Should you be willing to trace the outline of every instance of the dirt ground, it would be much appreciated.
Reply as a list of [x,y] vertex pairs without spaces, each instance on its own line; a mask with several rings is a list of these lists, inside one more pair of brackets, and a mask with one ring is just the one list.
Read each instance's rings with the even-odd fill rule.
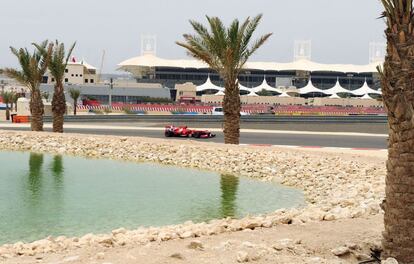
[[[109,248],[101,247],[89,247],[78,249],[74,251],[56,254],[40,255],[33,257],[24,257],[11,259],[4,262],[6,264],[21,264],[36,263],[59,264],[63,263],[102,264],[156,264],[167,263],[197,264],[201,263],[210,264],[222,264],[239,263],[241,255],[248,253],[247,262],[260,264],[291,263],[358,263],[356,256],[363,259],[365,254],[369,254],[368,245],[372,243],[379,244],[383,227],[381,215],[368,218],[339,220],[332,222],[325,222],[311,223],[304,225],[283,225],[268,229],[262,229],[217,235],[208,237],[194,238],[157,243],[153,242],[143,246],[129,245],[122,247]],[[358,249],[340,258],[336,257],[331,250],[345,245],[351,245]],[[193,241],[197,248],[193,250],[190,245]]]

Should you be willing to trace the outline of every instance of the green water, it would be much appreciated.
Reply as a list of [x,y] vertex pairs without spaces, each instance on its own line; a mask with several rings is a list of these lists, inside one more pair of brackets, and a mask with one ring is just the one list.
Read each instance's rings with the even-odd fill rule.
[[18,152],[0,152],[0,244],[22,241],[28,242],[52,235],[80,236],[87,233],[104,233],[120,227],[132,229],[142,226],[156,226],[176,224],[191,220],[197,222],[230,216],[236,217],[273,211],[277,209],[304,205],[304,195],[298,190],[267,183],[209,172],[143,163],[132,163],[107,160],[95,160],[71,157]]

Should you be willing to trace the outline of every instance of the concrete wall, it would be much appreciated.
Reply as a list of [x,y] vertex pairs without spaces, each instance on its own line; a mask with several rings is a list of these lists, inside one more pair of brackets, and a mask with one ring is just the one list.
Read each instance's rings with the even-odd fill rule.
[[[31,115],[30,110],[30,106],[29,104],[30,100],[25,98],[20,98],[17,103],[17,110],[16,114],[18,115],[29,116]],[[52,116],[52,108],[51,103],[52,102],[43,100],[44,108],[44,115],[47,116]],[[73,106],[69,103],[67,103],[67,113],[68,115],[72,115],[73,113]]]
[[374,99],[370,99],[348,98],[314,98],[308,100],[310,105],[321,106],[343,106],[364,107],[382,107],[383,105],[384,104],[380,101]]
[[[65,96],[67,102],[73,103],[73,101],[69,95],[68,90],[72,88],[78,89],[81,91],[81,95],[80,99],[87,96],[96,95],[109,96],[110,92],[111,92],[112,96],[145,96],[161,98],[171,98],[170,94],[170,90],[166,88],[135,88],[116,86],[110,91],[109,85],[100,84],[98,85],[65,85]],[[49,84],[43,84],[40,89],[44,92],[50,92],[50,98],[52,98],[54,89],[53,85]],[[140,83],[141,87],[145,87],[145,85]]]
[[[326,106],[342,106],[365,107],[382,107],[383,103],[377,100],[373,99],[344,98],[337,99],[333,98],[313,98],[307,99],[299,97],[288,97],[266,96],[241,96],[241,100],[242,104],[255,104],[278,105],[303,105]],[[211,104],[221,104],[223,100],[223,96],[213,95],[203,95],[201,98],[201,102]]]

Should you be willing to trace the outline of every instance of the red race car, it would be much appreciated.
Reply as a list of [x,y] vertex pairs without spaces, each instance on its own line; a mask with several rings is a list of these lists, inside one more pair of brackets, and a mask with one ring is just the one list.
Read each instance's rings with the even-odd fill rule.
[[176,127],[172,125],[165,127],[165,137],[183,137],[204,138],[212,138],[216,136],[216,135],[207,130],[194,130],[190,129],[186,126],[184,126]]

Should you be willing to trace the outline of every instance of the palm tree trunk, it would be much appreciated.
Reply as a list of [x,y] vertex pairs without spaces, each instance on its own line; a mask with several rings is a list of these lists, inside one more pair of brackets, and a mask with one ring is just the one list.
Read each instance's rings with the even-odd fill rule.
[[37,89],[32,91],[31,96],[30,104],[31,118],[31,130],[34,131],[43,131],[43,121],[44,107],[41,95],[39,89]]
[[78,101],[74,100],[74,111],[73,109],[74,112],[75,117],[77,114],[77,102]]
[[405,94],[393,98],[397,99],[392,103],[388,101],[388,107],[392,107],[389,111],[389,122],[390,126],[388,151],[389,153],[387,165],[386,190],[386,199],[384,205],[385,214],[384,219],[385,231],[383,234],[384,257],[395,257],[401,263],[414,263],[414,241],[413,239],[414,229],[414,138],[413,107],[413,103],[408,101]]
[[8,104],[6,104],[6,120],[9,121],[10,119],[10,112]]
[[53,96],[52,102],[53,124],[53,132],[62,133],[63,133],[64,115],[66,111],[66,102],[64,94],[63,85],[61,84],[56,84],[55,89]]
[[241,107],[239,89],[238,82],[235,80],[225,81],[225,94],[223,102],[224,118],[224,136],[225,144],[239,144],[240,130],[240,111]]
[[[401,25],[402,30],[397,34],[390,30],[386,32],[388,42],[387,53],[383,68],[380,72],[384,103],[388,113],[389,131],[388,153],[386,187],[386,198],[383,204],[385,229],[382,242],[384,251],[384,258],[392,257],[402,264],[414,263],[414,121],[414,91],[413,86],[414,58],[412,54],[414,37],[403,32],[412,26]],[[409,36],[409,40],[405,41],[404,35]],[[409,22],[411,18],[405,19],[402,19]]]

